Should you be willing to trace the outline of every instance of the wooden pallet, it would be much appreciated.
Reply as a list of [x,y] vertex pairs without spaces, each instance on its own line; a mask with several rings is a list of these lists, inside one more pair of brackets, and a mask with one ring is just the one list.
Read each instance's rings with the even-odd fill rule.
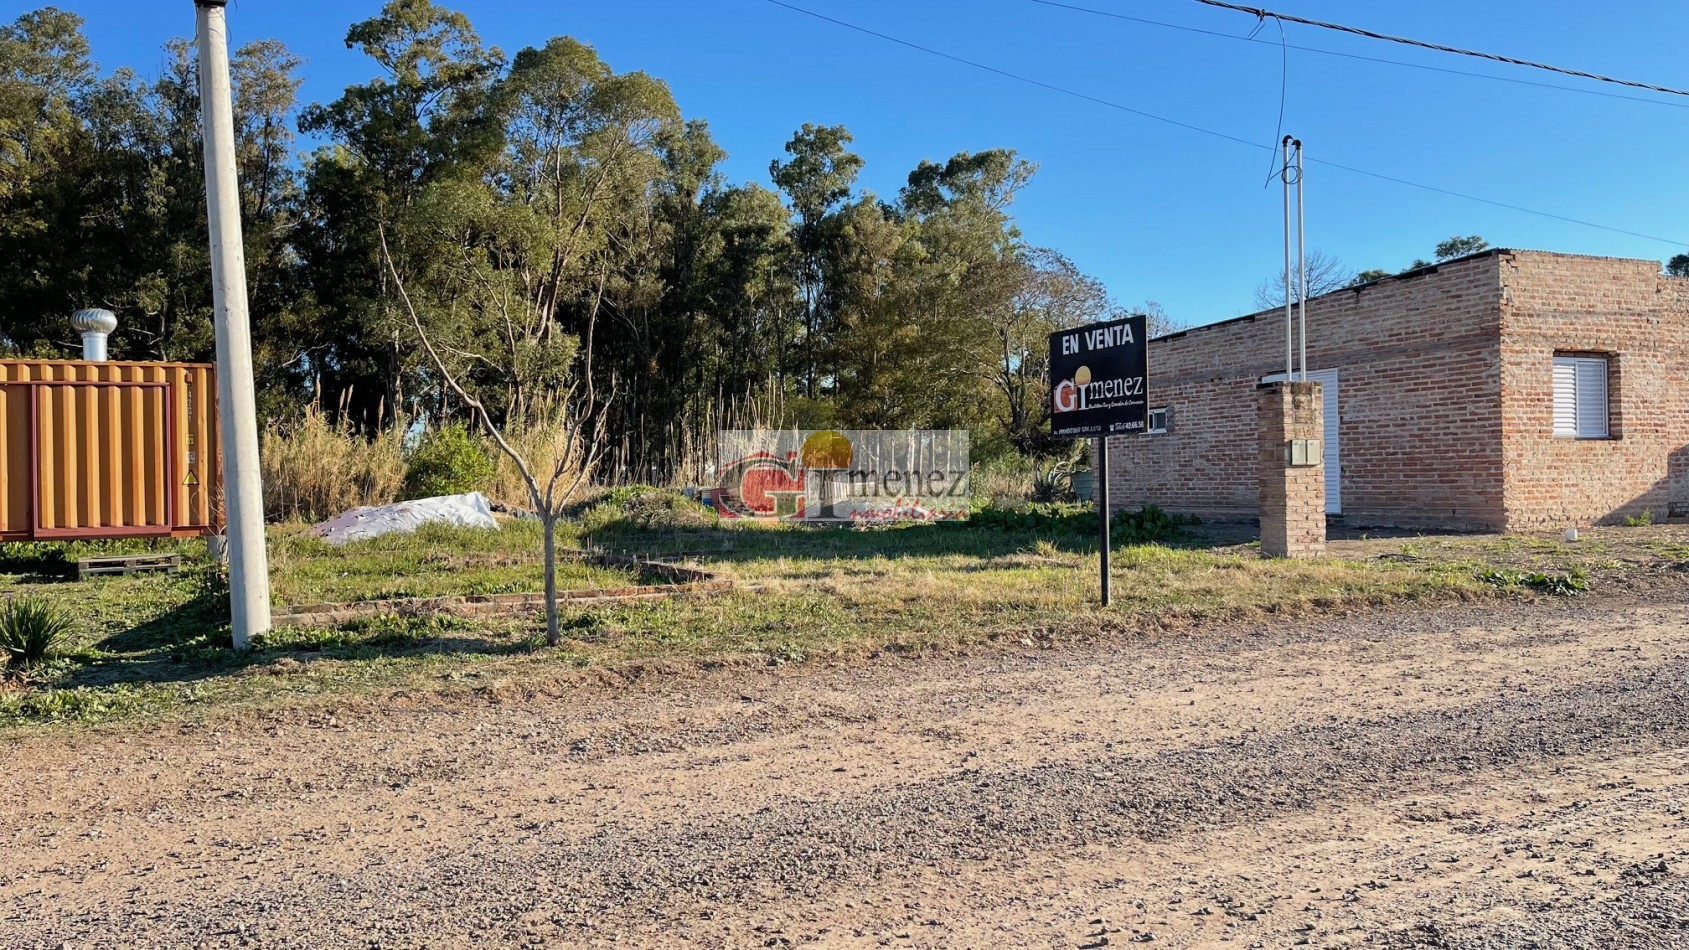
[[135,555],[101,556],[78,559],[76,574],[78,580],[82,580],[91,575],[110,574],[125,574],[146,571],[163,571],[174,574],[180,570],[180,554],[143,554]]

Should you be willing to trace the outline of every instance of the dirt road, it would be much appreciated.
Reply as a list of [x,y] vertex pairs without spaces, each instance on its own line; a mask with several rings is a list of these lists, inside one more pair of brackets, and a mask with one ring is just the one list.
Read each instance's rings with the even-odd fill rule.
[[1197,630],[1052,648],[1030,641],[969,656],[653,676],[631,683],[450,705],[404,696],[330,713],[267,714],[248,722],[41,736],[0,745],[7,771],[0,800],[0,946],[341,947],[570,946],[1115,947],[1142,941],[1159,946],[1689,947],[1689,622],[1681,592],[1614,599],[1455,607]]

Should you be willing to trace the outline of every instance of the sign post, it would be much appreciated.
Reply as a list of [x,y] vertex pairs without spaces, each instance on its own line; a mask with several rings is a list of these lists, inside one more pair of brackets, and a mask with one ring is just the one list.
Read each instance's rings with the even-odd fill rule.
[[1111,510],[1109,488],[1109,452],[1107,436],[1097,439],[1100,449],[1098,454],[1100,485],[1097,495],[1100,515],[1100,580],[1101,604],[1106,607],[1111,604]]
[[1098,487],[1101,600],[1105,607],[1111,602],[1110,563],[1110,537],[1111,517],[1108,437],[1116,434],[1145,432],[1148,416],[1147,379],[1147,316],[1142,315],[1060,331],[1050,334],[1050,380],[1052,404],[1052,435],[1058,438],[1098,438]]

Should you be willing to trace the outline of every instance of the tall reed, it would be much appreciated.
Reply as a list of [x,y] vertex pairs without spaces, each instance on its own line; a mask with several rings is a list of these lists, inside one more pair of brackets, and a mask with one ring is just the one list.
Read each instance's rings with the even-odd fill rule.
[[264,486],[266,516],[273,521],[300,519],[323,520],[356,506],[386,504],[400,499],[406,476],[404,442],[406,427],[400,424],[386,429],[372,439],[365,436],[343,418],[334,422],[317,404],[311,404],[296,420],[268,422],[261,437],[261,467]]

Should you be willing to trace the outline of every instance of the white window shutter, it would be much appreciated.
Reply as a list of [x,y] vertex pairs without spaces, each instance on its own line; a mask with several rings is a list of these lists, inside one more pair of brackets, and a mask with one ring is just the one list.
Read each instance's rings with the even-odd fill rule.
[[1574,438],[1578,436],[1577,389],[1576,359],[1556,357],[1553,362],[1553,434],[1557,437]]
[[1605,359],[1580,359],[1577,363],[1577,435],[1581,438],[1607,438],[1609,434],[1607,379],[1607,363]]
[[1598,439],[1609,438],[1608,363],[1604,357],[1556,357],[1553,361],[1553,433],[1556,437]]

